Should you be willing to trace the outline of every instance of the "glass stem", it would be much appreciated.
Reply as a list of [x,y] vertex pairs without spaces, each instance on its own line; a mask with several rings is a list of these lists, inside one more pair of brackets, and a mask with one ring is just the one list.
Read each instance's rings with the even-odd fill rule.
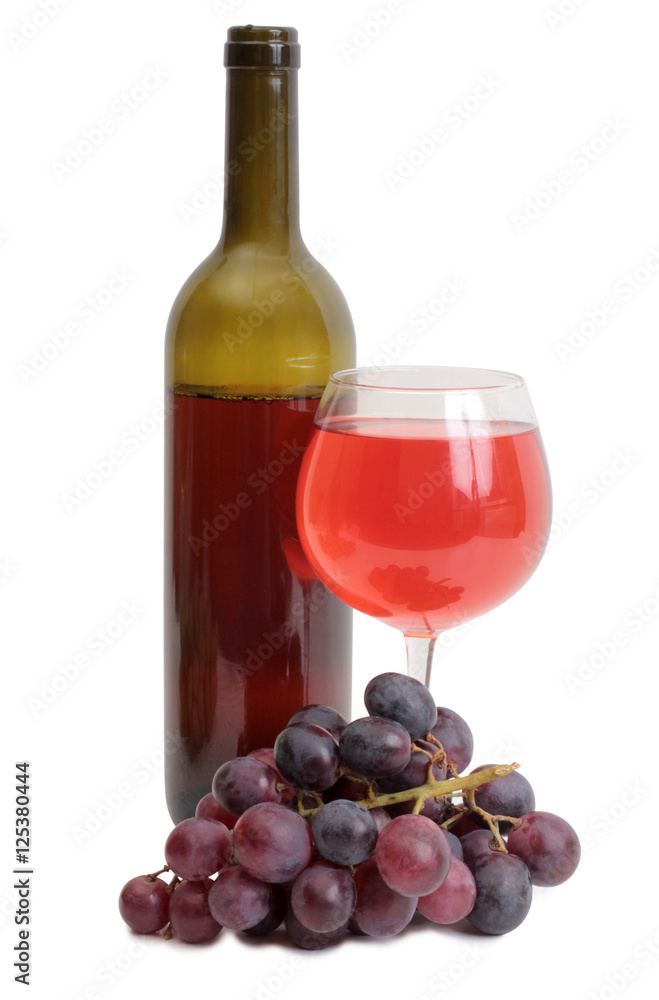
[[406,635],[405,640],[407,652],[407,666],[409,675],[429,687],[430,683],[433,655],[438,636],[412,636]]

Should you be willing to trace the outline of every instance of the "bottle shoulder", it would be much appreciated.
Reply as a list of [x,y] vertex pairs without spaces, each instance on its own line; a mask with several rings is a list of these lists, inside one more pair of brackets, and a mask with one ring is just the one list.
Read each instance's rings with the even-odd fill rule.
[[[244,243],[226,250],[220,244],[193,272],[184,284],[172,307],[167,332],[168,382],[178,384],[194,378],[194,384],[215,384],[216,380],[240,381],[247,369],[260,371],[266,379],[276,370],[280,381],[287,378],[286,369],[306,368],[314,384],[324,384],[331,371],[354,364],[354,329],[348,305],[337,283],[322,263],[302,244],[281,253],[257,243]],[[289,375],[297,385],[301,371],[290,371]],[[204,368],[209,381],[201,381]]]
[[252,243],[235,246],[228,252],[219,247],[199,264],[184,283],[174,302],[170,317],[170,326],[176,326],[190,312],[196,313],[200,310],[222,317],[223,312],[249,308],[259,296],[265,295],[281,306],[298,310],[306,298],[316,299],[321,306],[330,296],[349,313],[346,301],[337,283],[321,261],[302,244],[294,252],[280,253],[269,251],[267,247]]

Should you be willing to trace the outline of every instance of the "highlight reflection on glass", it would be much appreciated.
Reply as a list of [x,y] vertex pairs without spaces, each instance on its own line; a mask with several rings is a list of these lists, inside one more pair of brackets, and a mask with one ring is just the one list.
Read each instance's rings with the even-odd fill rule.
[[526,385],[517,375],[475,369],[392,367],[342,372],[332,376],[317,412],[314,434],[302,464],[297,496],[297,517],[304,552],[325,585],[353,608],[387,622],[406,634],[410,672],[428,684],[433,650],[438,633],[485,613],[507,599],[526,582],[539,562],[545,546],[551,506],[549,480],[541,438]]

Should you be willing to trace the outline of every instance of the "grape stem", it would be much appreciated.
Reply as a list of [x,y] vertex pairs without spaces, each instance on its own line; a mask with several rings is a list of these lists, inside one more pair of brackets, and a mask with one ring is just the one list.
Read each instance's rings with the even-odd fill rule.
[[[447,830],[462,816],[474,813],[482,818],[487,824],[494,838],[489,843],[490,849],[507,853],[507,849],[499,828],[500,822],[509,822],[516,830],[521,824],[521,819],[504,815],[491,814],[477,805],[475,801],[475,789],[470,789],[463,794],[463,800],[464,804],[454,816],[441,825]],[[453,763],[448,763],[448,770],[454,778],[459,777],[456,767]]]
[[468,813],[474,813],[481,817],[487,824],[491,832],[496,845],[496,850],[506,852],[507,849],[499,828],[500,822],[509,822],[516,830],[521,824],[521,819],[508,816],[490,814],[475,804],[475,790],[470,788],[463,796],[467,809]]
[[468,815],[469,810],[467,806],[455,806],[455,813],[452,815],[441,824],[442,828],[448,831],[454,825],[464,816]]
[[[312,815],[324,804],[321,795],[317,792],[312,790],[306,791],[297,789],[297,803],[299,813],[304,816]],[[316,809],[307,810],[304,806],[304,799],[308,796],[313,798],[317,804]],[[289,786],[278,786],[278,788],[285,788]]]
[[183,880],[176,875],[174,876],[167,886],[167,891],[173,894],[178,884],[180,884]]
[[[506,765],[499,765],[467,775],[453,777],[446,780],[436,780],[431,777],[432,763],[429,763],[429,780],[422,786],[393,793],[376,795],[371,784],[367,797],[358,803],[369,809],[383,807],[416,799],[414,812],[420,812],[427,799],[446,796],[461,792],[466,798],[481,785],[500,777],[506,776],[521,766],[517,763]],[[298,812],[304,817],[313,817],[322,805],[310,809],[303,806],[303,796],[298,793]],[[343,774],[351,779],[355,776],[347,768]]]
[[154,873],[148,874],[146,877],[147,881],[152,882],[160,875],[164,873],[170,871],[169,866],[165,865],[162,869]]
[[455,777],[459,776],[455,768],[449,764],[446,754],[442,745],[432,733],[427,733],[426,741],[434,745],[438,748],[434,757],[430,758],[441,766],[448,767],[452,775]]

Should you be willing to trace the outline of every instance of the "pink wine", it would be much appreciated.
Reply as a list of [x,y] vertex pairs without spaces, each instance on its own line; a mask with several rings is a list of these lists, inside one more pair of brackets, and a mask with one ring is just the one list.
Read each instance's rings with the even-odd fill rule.
[[530,576],[543,554],[536,538],[545,536],[550,516],[550,496],[545,456],[538,430],[530,425],[505,422],[458,423],[435,421],[328,418],[315,432],[303,463],[298,489],[298,516],[305,553],[321,579],[342,599],[353,607],[412,635],[423,635],[449,628],[486,612],[510,597]]

